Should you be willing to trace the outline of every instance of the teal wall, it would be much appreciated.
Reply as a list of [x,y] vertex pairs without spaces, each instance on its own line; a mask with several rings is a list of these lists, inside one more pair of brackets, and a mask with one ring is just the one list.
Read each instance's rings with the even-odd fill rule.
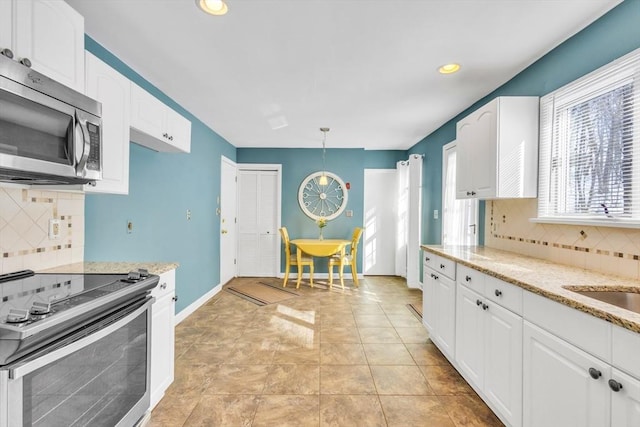
[[[135,144],[130,144],[130,183],[128,195],[109,195],[87,194],[85,206],[85,261],[159,261],[178,262],[180,266],[176,273],[177,296],[176,313],[180,311],[219,284],[219,221],[215,214],[217,198],[220,193],[220,170],[221,154],[235,161],[236,149],[187,111],[148,82],[91,38],[87,36],[85,40],[85,48],[181,114],[192,122],[191,154],[159,153]],[[133,233],[127,234],[126,225],[129,220],[135,225]],[[186,209],[192,210],[192,220],[186,221]]]
[[397,161],[408,160],[408,155],[406,150],[364,150],[365,162],[365,169],[395,169]]
[[[640,0],[626,0],[585,29],[563,43],[506,83],[473,104],[408,150],[411,154],[416,153],[425,154],[423,181],[423,241],[428,244],[441,243],[441,219],[434,220],[432,214],[434,209],[442,210],[442,147],[455,139],[455,123],[497,96],[542,96],[640,47]],[[484,203],[480,203],[482,216],[480,224],[484,224]],[[485,235],[481,229],[480,236]]]
[[[322,149],[273,149],[239,148],[237,152],[237,162],[241,164],[261,163],[282,165],[282,212],[281,221],[282,225],[287,227],[291,238],[316,238],[319,234],[318,228],[314,221],[305,215],[298,204],[298,189],[301,182],[311,173],[322,170]],[[364,183],[365,149],[326,149],[326,170],[336,174],[346,183],[350,183],[351,187],[348,193],[348,199],[347,210],[353,210],[353,217],[348,218],[344,214],[329,222],[323,231],[323,237],[328,238],[343,238],[350,237],[355,227],[363,225],[364,217]],[[327,263],[326,259],[317,258],[315,267],[317,272],[327,272]],[[362,248],[360,244],[358,256],[358,267],[362,265]],[[281,271],[284,271],[284,255],[282,258]]]

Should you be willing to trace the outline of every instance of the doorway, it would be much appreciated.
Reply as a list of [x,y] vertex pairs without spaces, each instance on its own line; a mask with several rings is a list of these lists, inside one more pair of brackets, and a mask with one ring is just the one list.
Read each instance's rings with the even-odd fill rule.
[[457,146],[455,141],[443,146],[443,194],[442,215],[443,219],[442,234],[442,245],[458,245],[473,246],[478,244],[478,199],[456,199],[456,150]]
[[365,216],[364,220],[365,228],[363,238],[363,275],[395,275],[395,233],[396,224],[395,217],[395,207],[391,209],[396,199],[396,169],[364,169],[364,208]]

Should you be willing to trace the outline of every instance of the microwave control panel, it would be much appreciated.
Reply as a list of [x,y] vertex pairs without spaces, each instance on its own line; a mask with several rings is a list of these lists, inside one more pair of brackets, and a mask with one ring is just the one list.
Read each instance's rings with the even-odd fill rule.
[[101,169],[100,164],[100,157],[101,153],[100,144],[100,128],[96,125],[91,123],[87,123],[87,127],[90,138],[90,149],[88,158],[87,163],[87,169],[99,171]]

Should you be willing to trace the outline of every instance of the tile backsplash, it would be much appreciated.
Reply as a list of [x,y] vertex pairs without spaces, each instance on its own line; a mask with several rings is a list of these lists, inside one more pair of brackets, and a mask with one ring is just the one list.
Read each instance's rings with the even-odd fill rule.
[[[26,269],[37,270],[82,261],[84,252],[84,194],[9,187],[0,187],[0,274]],[[48,239],[49,219],[60,219],[60,230],[58,239]]]
[[537,199],[513,199],[486,201],[485,238],[485,245],[493,248],[515,252],[564,264],[601,272],[640,279],[640,229],[533,223],[528,220],[537,216]]

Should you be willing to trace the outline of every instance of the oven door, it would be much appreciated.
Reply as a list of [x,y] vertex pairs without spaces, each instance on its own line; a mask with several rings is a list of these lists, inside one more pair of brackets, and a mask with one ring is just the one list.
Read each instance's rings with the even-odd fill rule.
[[45,352],[4,367],[0,372],[0,427],[37,426],[133,426],[144,416],[150,405],[149,376],[151,325],[150,305],[154,300],[150,297],[100,321],[54,344]]

